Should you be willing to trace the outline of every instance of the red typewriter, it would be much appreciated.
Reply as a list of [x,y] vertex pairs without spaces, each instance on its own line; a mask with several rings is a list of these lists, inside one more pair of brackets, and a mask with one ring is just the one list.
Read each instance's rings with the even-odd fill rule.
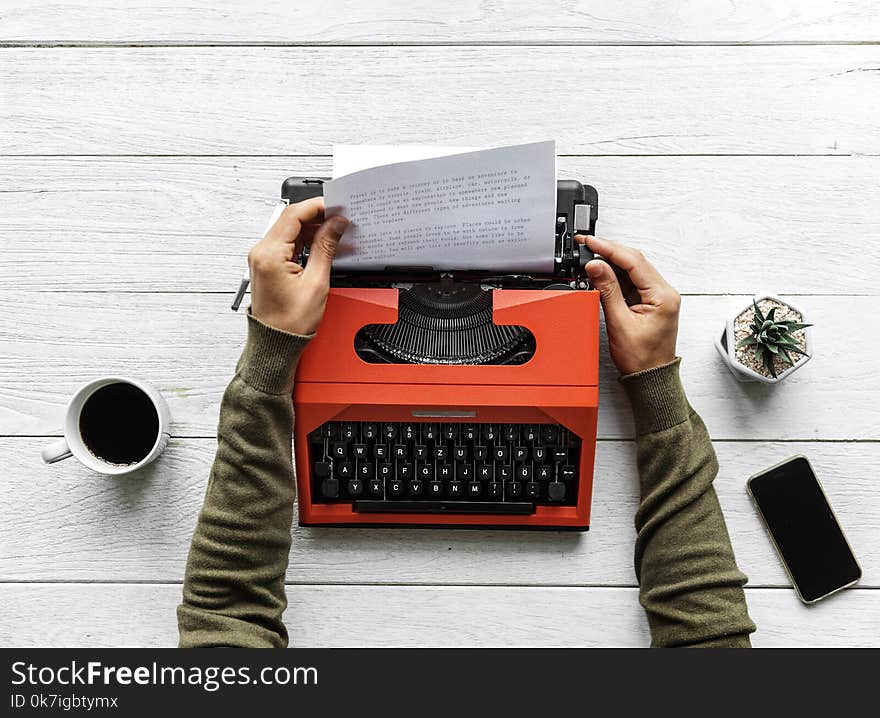
[[[572,240],[575,233],[594,233],[598,206],[596,189],[571,180],[558,181],[555,238],[555,272],[546,276],[439,271],[426,267],[387,267],[383,272],[333,272],[326,311],[318,333],[299,361],[293,398],[296,413],[295,452],[300,524],[311,526],[438,526],[528,528],[585,530],[589,529],[598,401],[599,299],[583,277],[582,267],[593,255]],[[291,178],[283,183],[282,197],[291,203],[322,194],[322,179]]]

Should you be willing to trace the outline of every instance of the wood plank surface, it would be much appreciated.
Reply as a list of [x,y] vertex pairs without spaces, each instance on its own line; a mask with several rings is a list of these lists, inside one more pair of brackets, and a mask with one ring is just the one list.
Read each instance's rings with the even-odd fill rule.
[[[560,154],[875,154],[880,152],[880,91],[880,45],[831,46],[566,47],[556,46],[392,47],[6,48],[0,70],[0,154],[246,154],[328,154],[332,143],[439,143],[481,146],[555,137]],[[588,80],[578,84],[579,69],[588,68]]]
[[[230,379],[245,338],[245,317],[229,310],[230,294],[96,293],[11,292],[0,293],[0,309],[6,318],[0,325],[0,435],[49,435],[60,433],[65,405],[77,387],[103,374],[129,374],[154,383],[164,393],[172,412],[174,436],[215,436],[221,394]],[[729,310],[748,301],[748,297],[688,296],[684,300],[677,351],[683,356],[682,375],[692,403],[703,416],[715,439],[880,439],[880,417],[875,407],[880,378],[875,369],[880,342],[878,334],[864,331],[865,297],[809,296],[796,298],[814,323],[815,356],[809,364],[777,386],[737,383],[712,345],[714,332],[721,332]],[[634,436],[629,409],[606,350],[603,327],[601,331],[599,437],[628,438]]]
[[880,39],[880,24],[874,5],[866,0],[765,0],[735,3],[712,0],[702,2],[637,0],[623,3],[612,0],[532,0],[526,3],[488,3],[475,0],[443,4],[426,0],[353,2],[349,0],[324,0],[319,3],[293,3],[280,0],[189,0],[185,3],[168,0],[106,0],[86,2],[31,0],[5,0],[0,18],[0,41],[25,43],[74,42],[249,43],[461,43],[486,42],[573,43],[804,42],[865,42]]
[[[320,586],[288,586],[289,607],[284,615],[293,647],[445,647],[518,646],[535,647],[638,647],[648,645],[650,638],[644,614],[638,603],[636,588],[592,588]],[[23,647],[51,645],[76,647],[173,646],[178,642],[175,609],[180,600],[180,585],[167,584],[1,584],[0,597],[5,609],[0,615],[0,645]],[[850,590],[811,607],[802,606],[791,589],[746,589],[750,613],[759,630],[751,637],[756,647],[826,646],[866,647],[878,645],[877,625],[880,618],[880,590]]]
[[[560,157],[559,176],[577,178],[599,188],[599,233],[641,247],[682,293],[745,293],[766,287],[783,294],[878,294],[880,253],[865,250],[880,245],[880,204],[876,200],[879,157]],[[285,176],[329,175],[329,157],[274,158],[0,158],[0,246],[0,286],[43,291],[232,291],[237,285],[247,252],[262,231]]]
[[[40,462],[39,449],[44,440],[32,438],[0,439],[0,458],[7,471],[6,489],[0,495],[0,578],[9,581],[181,581],[192,531],[200,508],[215,447],[212,440],[174,439],[158,462],[128,478],[109,479],[90,473],[72,460],[48,467]],[[633,569],[634,516],[638,501],[634,448],[630,441],[598,443],[591,530],[587,533],[456,530],[294,528],[288,581],[311,583],[502,584],[530,585],[636,585]],[[744,489],[747,477],[794,454],[807,454],[819,475],[864,571],[862,586],[880,586],[880,540],[875,529],[880,521],[880,496],[876,489],[876,467],[880,461],[880,442],[715,442],[720,464],[716,485],[740,567],[749,577],[751,586],[783,586],[789,583]]]

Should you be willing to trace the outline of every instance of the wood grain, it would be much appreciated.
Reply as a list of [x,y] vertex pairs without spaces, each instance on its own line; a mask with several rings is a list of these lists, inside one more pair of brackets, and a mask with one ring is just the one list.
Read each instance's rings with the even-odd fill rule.
[[[109,479],[88,472],[72,460],[48,467],[40,463],[38,438],[0,439],[0,455],[8,477],[0,499],[0,576],[9,581],[181,581],[190,540],[202,500],[215,447],[211,440],[175,439],[157,463],[130,478]],[[633,520],[638,501],[633,445],[629,442],[600,442],[598,446],[591,531],[586,534],[506,531],[295,528],[288,581],[300,583],[511,584],[524,585],[636,585],[632,565],[634,536]],[[876,489],[876,467],[880,461],[879,443],[715,442],[721,467],[716,485],[740,567],[749,576],[751,586],[783,586],[789,583],[745,491],[745,478],[792,455],[801,453],[810,457],[864,570],[862,586],[880,586],[880,543],[876,530],[880,517],[880,496]]]
[[[175,436],[215,436],[221,394],[230,379],[244,340],[245,318],[229,310],[230,294],[216,294],[0,292],[0,309],[8,319],[0,325],[0,335],[4,348],[0,361],[0,435],[58,435],[67,401],[78,386],[104,373],[129,374],[154,383],[169,400]],[[682,373],[692,404],[702,413],[715,439],[880,439],[880,420],[875,405],[880,379],[875,369],[880,340],[877,334],[864,331],[865,297],[798,297],[798,301],[814,323],[815,356],[809,364],[778,386],[740,384],[731,375],[712,346],[714,332],[720,332],[731,308],[747,303],[748,297],[685,296],[677,349],[684,358]],[[599,435],[604,438],[630,438],[633,434],[630,412],[607,352],[602,328]]]
[[471,43],[475,42],[586,43],[791,42],[867,42],[880,39],[880,24],[873,4],[865,0],[795,0],[748,2],[655,2],[640,0],[622,3],[611,0],[571,1],[532,0],[526,3],[488,3],[475,0],[443,4],[422,0],[401,3],[385,0],[360,3],[347,0],[325,0],[320,3],[294,3],[272,0],[256,3],[245,0],[190,0],[184,4],[170,0],[105,0],[101,2],[47,2],[43,0],[6,0],[0,18],[0,41],[26,43],[69,42],[254,43]]
[[[289,607],[284,615],[293,647],[479,647],[483,646],[530,647],[642,647],[651,641],[635,588],[594,588],[318,586],[288,586]],[[180,601],[181,586],[172,584],[0,584],[4,612],[0,613],[0,645],[21,647],[42,646],[87,647],[169,647],[177,644],[176,606]],[[801,605],[791,589],[746,589],[750,613],[759,630],[751,637],[756,647],[877,647],[880,642],[876,629],[880,613],[880,591],[850,590],[812,607]],[[346,607],[356,607],[356,619]]]
[[[875,199],[880,157],[560,157],[559,177],[575,177],[598,187],[600,198],[599,233],[642,247],[681,293],[747,293],[766,286],[781,294],[878,294],[880,253],[864,251],[880,244],[880,204]],[[0,286],[34,290],[209,291],[232,291],[237,285],[247,251],[263,229],[284,177],[330,174],[328,157],[272,158],[0,158],[0,246]],[[831,260],[835,271],[822,271]]]
[[[462,47],[6,48],[0,68],[0,154],[287,154],[329,154],[331,143],[440,143],[481,146],[555,137],[561,154],[877,154],[880,150],[879,45],[852,46],[692,47],[618,47],[496,46]],[[578,85],[571,75],[586,67],[588,80]]]

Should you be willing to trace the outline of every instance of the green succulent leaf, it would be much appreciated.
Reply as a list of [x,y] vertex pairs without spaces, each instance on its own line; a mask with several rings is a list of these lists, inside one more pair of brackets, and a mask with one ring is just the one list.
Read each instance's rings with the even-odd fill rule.
[[765,320],[764,316],[761,312],[755,299],[753,297],[753,304],[755,315],[756,320],[762,324]]
[[736,348],[740,348],[746,346],[755,345],[757,344],[757,340],[753,335],[749,335],[742,339],[736,344]]

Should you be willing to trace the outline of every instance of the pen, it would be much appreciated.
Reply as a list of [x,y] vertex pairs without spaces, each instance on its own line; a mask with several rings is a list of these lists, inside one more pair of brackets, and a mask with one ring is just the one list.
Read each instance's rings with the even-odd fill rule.
[[[250,283],[249,267],[247,264],[238,289],[232,303],[231,309],[237,312]],[[288,205],[287,200],[280,200],[276,205],[265,229],[262,236],[265,236],[279,218],[283,211]]]

